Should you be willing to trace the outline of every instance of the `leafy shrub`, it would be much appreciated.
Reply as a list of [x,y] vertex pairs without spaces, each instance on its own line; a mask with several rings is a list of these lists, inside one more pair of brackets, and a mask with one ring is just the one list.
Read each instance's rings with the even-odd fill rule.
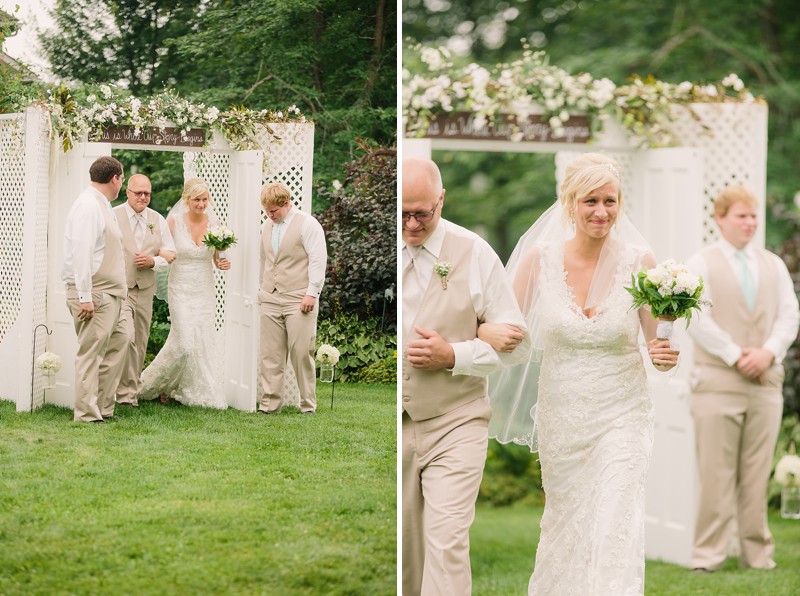
[[360,383],[385,384],[395,384],[397,377],[397,368],[396,351],[394,355],[384,358],[370,365],[355,372],[351,377],[350,381]]
[[478,501],[495,506],[507,506],[519,502],[534,504],[542,504],[544,500],[544,495],[541,489],[541,473],[538,458],[525,446],[513,444],[504,445],[490,440],[483,478],[479,491]]
[[153,306],[153,315],[151,325],[150,334],[144,360],[144,367],[147,367],[161,349],[166,341],[170,328],[168,303],[159,299],[154,299]]
[[340,188],[318,187],[317,193],[323,201],[328,200],[330,207],[317,216],[325,231],[329,256],[325,289],[320,300],[320,312],[323,317],[334,317],[342,313],[356,313],[363,321],[380,317],[383,329],[390,333],[396,331],[396,303],[393,298],[396,281],[397,196],[397,157],[395,149],[361,147],[367,153],[362,159],[345,165],[346,176]]
[[393,358],[397,343],[396,337],[380,332],[380,320],[375,318],[361,321],[355,313],[341,313],[331,318],[320,319],[318,323],[317,336],[317,347],[322,344],[328,344],[338,349],[340,353],[340,359],[337,365],[337,380],[352,382],[359,371],[388,358]]
[[[775,452],[773,456],[773,475],[775,466],[782,457],[784,455],[788,453],[790,443],[794,442],[796,449],[800,449],[800,417],[796,414],[792,414],[785,417],[782,422],[780,432],[777,441]],[[772,476],[770,479],[768,492],[769,506],[776,509],[780,509],[781,487]]]

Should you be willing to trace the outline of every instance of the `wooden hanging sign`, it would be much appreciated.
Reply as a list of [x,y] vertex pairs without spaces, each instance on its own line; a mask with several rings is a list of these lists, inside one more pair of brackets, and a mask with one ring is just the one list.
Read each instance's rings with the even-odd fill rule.
[[118,144],[143,145],[156,145],[166,147],[203,147],[206,142],[205,130],[198,128],[192,128],[186,133],[182,134],[181,129],[173,127],[166,127],[162,129],[157,127],[140,128],[137,134],[135,127],[131,125],[106,126],[98,139],[95,131],[89,135],[89,140],[97,142],[106,142]]
[[[448,139],[516,141],[582,144],[589,142],[591,131],[589,120],[586,116],[572,116],[563,123],[563,135],[557,137],[553,135],[553,130],[548,121],[537,115],[529,115],[526,121],[519,123],[515,115],[505,114],[496,117],[494,123],[475,123],[475,114],[468,112],[451,112],[432,116],[425,138]],[[516,122],[519,130],[515,130],[513,126]]]

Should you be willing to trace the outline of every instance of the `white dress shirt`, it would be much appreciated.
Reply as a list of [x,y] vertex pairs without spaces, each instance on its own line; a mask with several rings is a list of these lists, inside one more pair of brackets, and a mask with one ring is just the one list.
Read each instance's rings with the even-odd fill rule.
[[[327,250],[323,227],[311,214],[303,219],[302,226],[300,231],[302,244],[308,255],[308,272],[309,284],[305,294],[317,298],[321,293],[324,283],[325,272],[327,261]],[[286,228],[296,216],[296,209],[293,205],[281,224],[273,224],[273,237],[276,233],[279,225],[283,226],[281,230],[278,247],[283,240]]]
[[[420,285],[416,288],[406,288],[404,277],[403,296],[409,290],[419,296],[423,296],[433,274],[433,268],[439,258],[446,232],[475,239],[475,248],[472,252],[468,279],[471,299],[476,312],[481,320],[488,323],[504,323],[513,325],[525,332],[525,340],[511,353],[498,353],[489,344],[478,338],[462,342],[451,343],[455,356],[455,364],[452,370],[454,375],[486,376],[502,367],[517,364],[525,360],[530,350],[530,340],[524,320],[502,263],[488,243],[473,232],[441,218],[437,227],[421,247],[410,247],[403,241],[402,264],[404,270],[409,265],[414,251],[414,268],[416,275],[409,280]],[[404,312],[403,317],[415,318],[420,305],[416,305],[414,312]],[[403,325],[411,325],[410,320]]]
[[80,302],[92,302],[92,277],[98,270],[103,260],[105,244],[105,219],[96,198],[100,197],[111,213],[112,218],[116,219],[109,200],[106,196],[93,186],[88,186],[77,198],[68,212],[65,224],[64,259],[62,266],[62,281],[67,285],[75,285]]
[[[783,261],[776,255],[769,253],[769,257],[775,261],[778,280],[777,286],[774,290],[779,300],[777,318],[769,335],[763,345],[759,346],[773,354],[778,364],[784,359],[789,348],[796,339],[800,320],[800,313],[792,279]],[[741,348],[734,342],[729,334],[718,326],[711,316],[709,307],[703,307],[697,317],[693,317],[688,329],[689,336],[709,353],[720,358],[729,366],[734,366],[742,354]],[[711,276],[705,259],[700,251],[687,260],[687,268],[703,277],[705,288],[704,297],[713,301],[710,286]],[[741,267],[736,248],[724,239],[720,239],[713,245],[720,248],[738,279],[741,275]],[[759,272],[754,250],[749,244],[743,250],[756,287],[758,287]]]
[[[162,215],[148,207],[143,210],[141,214],[137,214],[130,206],[127,202],[123,204],[135,239],[136,235],[137,217],[144,217],[144,224],[146,228],[150,212],[157,214],[159,230],[161,234],[162,242],[161,250],[177,253],[175,245],[166,220]],[[156,272],[166,270],[169,264],[163,257],[150,255],[153,257],[155,263],[153,269]]]

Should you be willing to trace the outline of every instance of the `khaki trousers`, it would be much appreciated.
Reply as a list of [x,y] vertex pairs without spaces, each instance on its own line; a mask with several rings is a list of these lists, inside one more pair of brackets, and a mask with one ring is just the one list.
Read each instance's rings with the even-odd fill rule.
[[488,427],[491,411],[487,399],[478,399],[443,415],[427,420],[415,422],[404,412],[402,416],[402,527],[403,596],[468,596],[471,592],[471,571],[469,555],[469,530],[474,518],[476,501],[485,463],[488,444]]
[[152,319],[153,305],[153,298],[156,288],[155,284],[142,290],[137,286],[128,289],[127,303],[132,315],[132,333],[133,339],[127,351],[122,365],[119,385],[116,390],[116,400],[118,404],[138,405],[138,394],[141,388],[141,382],[140,377],[142,372],[144,359],[149,338]]
[[747,393],[693,393],[692,404],[701,487],[695,531],[692,566],[713,569],[719,568],[727,557],[733,529],[733,520],[736,515],[741,550],[740,563],[742,567],[771,568],[775,566],[772,556],[774,545],[767,523],[767,490],[773,455],[782,417],[783,401],[780,389],[754,385]]
[[93,293],[92,298],[95,310],[92,318],[88,321],[79,320],[77,316],[80,310],[80,305],[75,287],[67,287],[67,305],[73,317],[78,341],[78,349],[75,362],[75,388],[74,421],[90,422],[114,415],[114,390],[119,379],[120,372],[119,359],[106,360],[106,354],[110,351],[117,352],[124,349],[130,339],[129,324],[121,313],[125,299],[102,292]]
[[300,393],[300,402],[301,412],[316,411],[316,376],[314,360],[318,311],[318,300],[313,311],[306,313],[301,312],[300,303],[304,294],[280,294],[275,292],[269,295],[269,301],[260,302],[260,377],[262,392],[258,409],[267,412],[278,412],[282,406],[285,367],[288,359],[291,363],[295,373]]

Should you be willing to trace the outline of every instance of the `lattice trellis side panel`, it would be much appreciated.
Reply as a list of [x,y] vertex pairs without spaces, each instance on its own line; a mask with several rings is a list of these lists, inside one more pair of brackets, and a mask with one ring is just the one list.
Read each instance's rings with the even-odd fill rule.
[[21,114],[0,117],[0,195],[2,199],[0,203],[0,343],[4,342],[8,333],[19,317],[22,295],[22,272],[24,263],[22,251],[23,244],[23,223],[25,204],[25,158],[24,135],[25,117]]
[[[691,104],[688,108],[676,108],[677,118],[671,129],[683,146],[701,148],[704,155],[704,178],[703,182],[704,208],[703,244],[708,244],[718,239],[718,231],[713,215],[713,201],[720,190],[729,184],[743,184],[752,190],[761,203],[761,213],[764,214],[766,181],[767,106],[762,104],[747,104],[731,103],[707,104]],[[763,246],[763,225],[758,232]]]
[[[33,286],[32,327],[36,328],[39,324],[45,324],[47,319],[46,306],[48,275],[48,228],[49,206],[49,161],[51,146],[48,134],[48,124],[46,114],[40,110],[27,110],[27,152],[32,158],[27,161],[27,183],[32,192],[32,200],[35,206],[35,216],[28,226],[34,226],[35,260]],[[31,408],[36,409],[42,406],[45,398],[43,373],[36,369]],[[37,330],[42,335],[37,337],[35,358],[48,349],[48,337],[44,328]],[[71,364],[62,362],[62,366]]]
[[262,184],[268,182],[283,182],[291,192],[294,205],[304,211],[311,212],[314,128],[313,124],[281,124],[271,126],[272,132],[263,127],[255,139],[264,153],[265,163]]
[[[208,186],[214,210],[222,225],[228,225],[228,217],[230,206],[229,184],[230,172],[230,158],[228,154],[214,153],[184,153],[184,178],[201,177]],[[217,332],[223,328],[225,315],[226,277],[224,273],[215,269],[215,289],[216,299],[215,320]]]

